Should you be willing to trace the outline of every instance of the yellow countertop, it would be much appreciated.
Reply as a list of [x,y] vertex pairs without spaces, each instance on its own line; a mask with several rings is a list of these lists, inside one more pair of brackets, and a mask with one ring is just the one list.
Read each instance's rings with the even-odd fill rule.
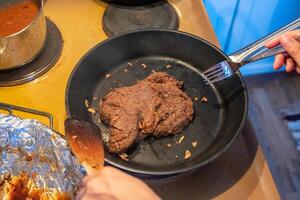
[[[53,21],[58,27],[62,34],[64,42],[63,51],[61,56],[56,64],[51,70],[41,77],[29,83],[11,87],[0,87],[0,102],[19,106],[47,112],[53,115],[54,119],[54,129],[64,134],[64,119],[66,118],[65,99],[65,94],[66,86],[69,76],[76,64],[86,52],[98,43],[107,38],[102,29],[101,21],[106,5],[97,0],[48,0],[45,5],[45,15]],[[271,176],[270,172],[260,148],[258,147],[254,158],[248,170],[241,179],[232,186],[218,196],[217,199],[279,199],[279,197]],[[208,40],[218,46],[218,43],[201,0],[170,0],[178,13],[180,20],[180,30],[194,34]],[[224,180],[237,176],[230,170],[223,173]],[[24,114],[19,114],[23,117],[31,118],[34,117]],[[45,119],[40,119],[45,123]],[[226,168],[230,168],[229,164]]]

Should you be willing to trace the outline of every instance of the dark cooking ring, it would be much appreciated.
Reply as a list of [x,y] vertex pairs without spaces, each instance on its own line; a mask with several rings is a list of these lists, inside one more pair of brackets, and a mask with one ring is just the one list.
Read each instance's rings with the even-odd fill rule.
[[[68,82],[66,93],[66,106],[68,115],[78,119],[92,121],[99,125],[99,114],[93,115],[88,112],[84,102],[86,98],[91,108],[97,110],[99,106],[99,101],[113,88],[125,85],[131,85],[149,75],[153,71],[164,71],[184,82],[184,91],[193,98],[198,97],[198,101],[194,102],[195,114],[194,120],[182,133],[175,137],[171,136],[162,138],[150,138],[143,140],[133,148],[129,150],[129,161],[122,160],[119,156],[111,154],[105,149],[106,156],[105,161],[110,164],[130,172],[148,175],[171,175],[185,172],[195,169],[212,161],[223,153],[232,143],[242,128],[247,115],[248,103],[247,92],[240,73],[236,73],[233,77],[210,86],[204,84],[201,72],[213,65],[228,58],[223,52],[207,41],[187,33],[168,30],[145,30],[127,33],[106,40],[97,45],[84,55],[73,71]],[[184,160],[184,154],[187,149],[192,152],[191,158]],[[183,134],[185,138],[181,144],[175,144]],[[207,97],[208,103],[199,101],[203,96]],[[192,141],[197,141],[198,145],[195,149],[191,145]],[[173,144],[171,148],[166,147],[169,143]],[[143,69],[142,64],[146,64],[147,68]],[[167,67],[171,63],[171,69]]]

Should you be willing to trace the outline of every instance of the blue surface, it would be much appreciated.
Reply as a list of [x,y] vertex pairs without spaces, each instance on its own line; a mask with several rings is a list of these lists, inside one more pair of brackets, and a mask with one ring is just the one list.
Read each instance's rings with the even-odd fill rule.
[[292,121],[288,121],[288,128],[291,133],[294,140],[296,144],[298,152],[299,150],[300,152],[300,120],[296,120]]
[[[217,0],[203,0],[212,24],[219,40],[221,47],[228,55],[244,47],[262,37],[272,32],[294,20],[300,17],[300,0],[223,0],[225,1]],[[272,66],[273,62],[273,58],[269,58],[248,65],[242,68],[241,71],[244,75],[253,75],[274,72]]]

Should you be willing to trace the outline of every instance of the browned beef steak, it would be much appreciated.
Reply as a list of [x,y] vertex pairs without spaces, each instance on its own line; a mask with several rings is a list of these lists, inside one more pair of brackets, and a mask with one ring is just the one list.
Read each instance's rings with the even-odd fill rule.
[[181,89],[182,83],[165,73],[161,72],[157,72],[149,76],[145,79],[130,87],[122,87],[114,90],[107,95],[102,101],[100,108],[100,116],[102,121],[110,127],[110,131],[109,148],[111,152],[116,153],[124,152],[129,147],[130,147],[139,136],[161,136],[178,133],[186,126],[187,126],[193,117],[193,104],[191,98],[186,95]]

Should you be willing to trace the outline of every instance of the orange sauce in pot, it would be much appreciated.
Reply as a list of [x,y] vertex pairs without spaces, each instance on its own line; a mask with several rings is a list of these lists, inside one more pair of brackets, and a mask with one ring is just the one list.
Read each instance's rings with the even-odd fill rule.
[[39,11],[39,7],[34,1],[30,0],[24,0],[24,1],[16,3],[13,4],[3,8],[0,8],[0,37],[2,37],[10,35],[15,33],[21,30],[31,23],[35,18],[37,15]]

